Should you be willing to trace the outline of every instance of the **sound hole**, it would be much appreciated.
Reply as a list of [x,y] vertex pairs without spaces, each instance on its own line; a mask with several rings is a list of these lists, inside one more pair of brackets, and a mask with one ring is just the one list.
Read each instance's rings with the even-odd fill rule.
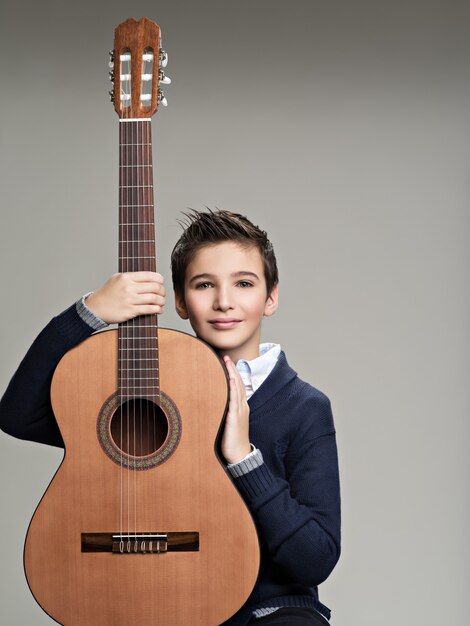
[[112,418],[110,426],[111,430],[111,435],[117,447],[125,453],[131,456],[140,457],[146,456],[155,452],[163,445],[168,433],[168,422],[164,412],[159,406],[146,399],[138,398],[127,401],[118,407]]

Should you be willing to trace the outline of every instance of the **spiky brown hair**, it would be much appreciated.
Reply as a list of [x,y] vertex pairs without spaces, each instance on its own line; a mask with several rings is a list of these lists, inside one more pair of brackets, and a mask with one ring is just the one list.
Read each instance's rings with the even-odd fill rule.
[[171,266],[173,286],[175,292],[183,296],[186,270],[196,252],[205,246],[227,241],[234,241],[243,246],[256,246],[260,253],[263,263],[268,297],[271,293],[272,288],[279,282],[276,258],[272,245],[267,236],[267,233],[251,222],[246,216],[226,210],[220,209],[212,210],[207,207],[207,211],[203,212],[191,209],[187,212],[182,211],[186,219],[177,220],[184,230],[173,249],[171,256]]

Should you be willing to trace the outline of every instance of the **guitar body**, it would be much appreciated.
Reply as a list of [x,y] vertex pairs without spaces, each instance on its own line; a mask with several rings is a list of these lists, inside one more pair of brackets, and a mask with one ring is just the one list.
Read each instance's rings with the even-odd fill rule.
[[[256,581],[259,564],[259,544],[252,517],[216,455],[216,441],[227,404],[227,381],[224,367],[214,352],[204,342],[179,331],[159,329],[161,412],[162,429],[153,428],[155,439],[167,430],[159,449],[132,454],[137,438],[146,438],[145,426],[131,439],[115,434],[130,427],[124,418],[116,429],[118,373],[118,331],[110,330],[91,337],[65,355],[55,371],[51,391],[52,405],[66,446],[64,459],[35,512],[28,531],[24,557],[27,580],[35,599],[52,618],[66,626],[216,626],[236,612],[248,597]],[[138,419],[138,399],[129,412],[131,431]],[[188,544],[180,533],[191,533]]]

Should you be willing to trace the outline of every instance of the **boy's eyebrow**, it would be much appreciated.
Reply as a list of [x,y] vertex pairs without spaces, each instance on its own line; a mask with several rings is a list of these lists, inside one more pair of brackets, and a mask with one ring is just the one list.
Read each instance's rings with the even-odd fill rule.
[[[231,274],[232,277],[247,276],[251,276],[259,280],[259,279],[258,275],[253,272],[249,271],[238,271],[240,272],[235,272]],[[204,273],[193,276],[189,281],[189,284],[198,279],[205,278],[210,279],[214,277],[214,275],[212,274],[207,273]]]

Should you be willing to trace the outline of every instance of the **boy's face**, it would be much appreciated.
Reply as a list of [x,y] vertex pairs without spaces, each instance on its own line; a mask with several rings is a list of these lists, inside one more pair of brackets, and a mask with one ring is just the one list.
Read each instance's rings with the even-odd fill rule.
[[186,270],[184,300],[180,294],[175,294],[176,311],[184,319],[189,319],[192,327],[198,337],[204,340],[222,355],[228,354],[235,363],[241,358],[250,360],[259,356],[259,347],[262,316],[270,316],[276,311],[278,304],[278,288],[276,284],[268,298],[262,258],[256,246],[243,247],[236,242],[228,241],[203,247],[196,254]]

